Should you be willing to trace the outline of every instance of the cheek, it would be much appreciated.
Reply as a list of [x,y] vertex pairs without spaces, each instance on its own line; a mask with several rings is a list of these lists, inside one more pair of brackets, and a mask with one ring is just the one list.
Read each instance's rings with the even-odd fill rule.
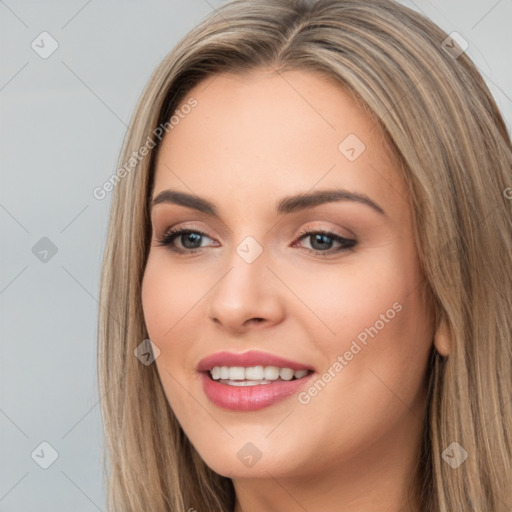
[[[332,394],[328,392],[318,401],[331,400],[336,394],[338,402],[357,409],[361,404],[380,403],[394,401],[393,390],[406,400],[413,401],[420,390],[428,356],[432,346],[433,330],[429,313],[422,299],[420,285],[422,278],[414,259],[405,254],[389,251],[388,255],[381,254],[378,260],[343,269],[336,276],[332,271],[329,279],[303,282],[299,292],[304,297],[308,298],[307,304],[315,314],[305,314],[301,320],[304,329],[312,335],[318,350],[323,353],[325,364],[321,372],[331,372],[324,375]],[[323,288],[318,284],[322,282],[328,283]]]
[[141,297],[145,322],[149,338],[160,348],[160,355],[155,361],[164,390],[170,405],[177,415],[182,419],[189,416],[181,411],[192,410],[195,405],[183,387],[193,367],[187,347],[191,347],[191,340],[185,333],[194,334],[189,322],[194,313],[193,308],[199,306],[198,301],[206,293],[197,287],[205,286],[205,278],[194,273],[181,271],[167,262],[165,255],[150,253],[143,276]]
[[[298,319],[311,335],[315,326],[317,333],[313,339],[320,344],[323,352],[332,354],[349,349],[351,340],[358,339],[362,344],[397,329],[405,316],[423,315],[422,307],[415,298],[414,290],[420,280],[415,267],[408,260],[400,264],[400,255],[393,251],[381,250],[377,257],[367,258],[355,258],[346,264],[341,264],[337,267],[319,267],[314,273],[314,278],[304,278],[304,273],[291,274],[287,276],[289,282],[293,282],[293,291],[303,304],[296,307],[296,314],[300,306],[303,310],[301,315],[295,314],[294,320]],[[401,313],[407,308],[407,315]]]
[[404,410],[404,404],[413,404],[423,391],[423,379],[432,343],[433,330],[428,312],[422,301],[417,279],[409,279],[406,274],[391,272],[377,276],[365,286],[357,286],[357,280],[351,283],[352,289],[351,297],[341,294],[333,300],[343,307],[336,320],[333,309],[332,324],[337,334],[336,343],[323,343],[323,349],[329,356],[331,374],[336,361],[342,365],[334,367],[336,378],[332,379],[333,385],[325,398],[323,406],[327,407],[329,401],[337,401],[343,409],[357,414],[384,418],[391,410],[398,414]]
[[170,265],[163,254],[150,254],[145,270],[142,285],[142,303],[147,330],[150,338],[157,343],[171,338],[178,326],[178,322],[188,314],[206,292],[208,280],[205,276]]
[[177,301],[173,295],[170,287],[171,281],[170,277],[167,273],[159,271],[150,256],[148,260],[142,283],[142,306],[146,325],[150,339],[156,342],[162,338],[167,330],[172,327],[172,319],[168,312],[173,311]]

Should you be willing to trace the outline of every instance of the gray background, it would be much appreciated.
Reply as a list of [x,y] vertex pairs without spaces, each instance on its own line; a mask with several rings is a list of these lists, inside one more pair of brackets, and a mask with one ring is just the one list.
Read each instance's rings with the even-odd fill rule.
[[[0,511],[106,511],[100,456],[103,443],[96,377],[96,329],[99,274],[106,229],[110,193],[103,201],[93,198],[92,188],[102,185],[115,170],[123,135],[137,100],[152,71],[177,41],[222,1],[133,1],[115,2],[111,0],[33,1],[0,0],[1,67],[0,71],[1,149],[0,225],[2,241],[0,268],[0,318],[1,340],[0,371]],[[512,0],[418,0],[404,3],[426,14],[448,32],[458,31],[470,45],[466,53],[476,62],[505,116],[509,130],[512,117],[512,71],[510,52],[512,45]],[[44,60],[30,45],[44,31],[49,32],[59,45],[54,53]],[[39,465],[51,462],[52,449],[39,445],[46,440],[59,456],[46,470]]]

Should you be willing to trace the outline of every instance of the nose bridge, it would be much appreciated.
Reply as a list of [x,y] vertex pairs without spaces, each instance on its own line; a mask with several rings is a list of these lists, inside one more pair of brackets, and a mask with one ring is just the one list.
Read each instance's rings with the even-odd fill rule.
[[216,286],[217,290],[217,296],[223,295],[223,299],[233,303],[238,302],[242,303],[243,298],[248,300],[257,296],[262,297],[268,284],[267,274],[270,274],[267,268],[268,260],[262,245],[252,236],[247,236],[239,244],[235,246],[227,262],[228,271]]
[[210,318],[215,319],[227,327],[238,330],[247,321],[255,318],[274,321],[280,316],[281,312],[277,291],[272,283],[275,278],[267,268],[268,260],[267,253],[259,242],[253,236],[246,236],[233,250],[227,263],[227,270],[220,279],[212,291],[209,301]]

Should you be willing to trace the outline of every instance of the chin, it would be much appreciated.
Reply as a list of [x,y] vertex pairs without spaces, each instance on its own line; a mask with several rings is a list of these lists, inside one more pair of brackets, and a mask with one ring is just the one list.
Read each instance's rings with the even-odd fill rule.
[[199,443],[193,443],[196,450],[208,467],[218,474],[231,478],[269,478],[269,474],[274,477],[281,476],[297,476],[306,465],[304,460],[297,458],[298,446],[304,447],[304,442],[300,443],[290,439],[290,444],[283,444],[280,439],[271,440],[267,435],[275,427],[275,423],[271,428],[261,426],[257,434],[253,427],[249,431],[240,429],[229,429],[233,437],[225,440],[217,439],[209,440],[201,439]]

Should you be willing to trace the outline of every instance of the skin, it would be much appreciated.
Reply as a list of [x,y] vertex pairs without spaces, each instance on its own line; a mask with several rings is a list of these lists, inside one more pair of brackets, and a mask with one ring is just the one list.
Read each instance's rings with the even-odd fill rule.
[[[426,397],[424,381],[429,352],[436,341],[432,316],[420,295],[421,272],[413,236],[412,216],[405,182],[379,128],[342,87],[317,74],[290,70],[281,76],[264,69],[240,76],[221,74],[200,83],[186,97],[196,97],[198,104],[163,140],[156,166],[153,198],[166,188],[197,195],[215,204],[221,219],[178,205],[162,203],[152,207],[152,243],[143,279],[142,302],[149,336],[161,351],[156,363],[166,396],[184,431],[203,459],[216,473],[232,478],[237,495],[236,512],[300,511],[349,512],[420,510],[415,502],[407,504],[406,489],[411,484],[418,456]],[[227,411],[211,403],[203,393],[196,367],[201,358],[219,351],[261,350],[313,366],[321,376],[366,328],[374,325],[396,302],[402,307],[352,359],[308,404],[301,404],[295,396],[254,412]],[[295,214],[275,214],[274,205],[285,196],[336,187],[367,195],[384,210],[385,216],[364,204],[347,201],[330,202]],[[157,241],[172,226],[204,231],[196,253],[178,254]],[[331,238],[320,250],[313,235],[299,239],[300,228],[324,229],[357,242],[352,251],[335,252],[341,245]],[[337,147],[349,134],[355,134],[367,147],[356,160],[350,162]],[[235,250],[246,236],[252,236],[264,251],[253,263],[246,263]],[[262,457],[253,467],[246,467],[236,455],[248,441],[256,446]],[[177,237],[173,246],[184,249],[185,237]]]

